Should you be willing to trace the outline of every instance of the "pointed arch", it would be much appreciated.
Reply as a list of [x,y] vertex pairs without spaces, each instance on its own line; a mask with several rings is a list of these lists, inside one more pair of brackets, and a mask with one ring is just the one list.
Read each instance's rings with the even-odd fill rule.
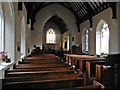
[[104,54],[108,54],[109,52],[109,27],[106,21],[102,20],[100,20],[97,26],[96,31],[96,54],[99,55]]
[[89,48],[89,30],[86,28],[84,28],[82,34],[82,50],[83,52],[87,52],[88,54]]

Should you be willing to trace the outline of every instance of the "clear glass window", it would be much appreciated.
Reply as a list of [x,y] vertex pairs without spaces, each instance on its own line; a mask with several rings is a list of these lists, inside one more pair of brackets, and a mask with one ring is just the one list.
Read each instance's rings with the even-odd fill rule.
[[56,38],[55,31],[51,28],[47,31],[46,36],[46,43],[55,43]]
[[96,32],[96,54],[100,55],[103,54],[108,54],[109,52],[109,29],[108,24],[104,22],[102,25],[103,25],[101,29]]
[[85,37],[85,50],[88,51],[88,41],[89,35],[87,34],[89,34],[88,30],[86,30]]
[[0,13],[0,52],[5,50],[3,50],[4,42],[4,18],[2,13]]

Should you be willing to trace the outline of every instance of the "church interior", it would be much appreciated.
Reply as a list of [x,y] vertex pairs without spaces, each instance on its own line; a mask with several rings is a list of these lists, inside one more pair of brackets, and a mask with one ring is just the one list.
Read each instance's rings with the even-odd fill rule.
[[3,90],[23,89],[36,90],[91,90],[95,89],[98,90],[119,89],[120,87],[120,39],[120,4],[119,0],[113,2],[104,0],[70,0],[66,1],[58,0],[54,1],[50,0],[42,2],[38,0],[28,0],[24,1],[20,0],[0,0],[0,89]]

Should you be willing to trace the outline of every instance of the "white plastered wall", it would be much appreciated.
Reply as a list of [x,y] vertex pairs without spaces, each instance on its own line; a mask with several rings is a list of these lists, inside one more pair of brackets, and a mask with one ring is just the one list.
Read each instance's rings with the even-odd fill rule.
[[27,50],[26,51],[28,55],[28,50],[30,50],[31,44],[31,24],[27,24]]
[[20,59],[20,54],[21,56],[20,50],[19,53],[17,49],[19,45],[20,48],[21,46],[21,18],[18,13],[18,3],[16,2],[12,3],[14,4],[15,18],[15,59],[17,64]]
[[67,46],[68,48],[66,49],[69,49],[69,39],[68,41],[69,36],[69,32],[68,31],[64,33],[63,32],[62,39],[62,48],[66,48],[64,47],[65,45],[66,40],[67,42],[68,45]]
[[[86,30],[89,30],[89,20],[87,20],[81,24],[80,27],[81,32],[80,33],[80,38],[79,36],[80,40],[80,44],[82,45],[82,51],[86,50],[85,49],[85,46],[84,48],[85,44],[83,42],[85,38],[86,37],[83,37],[85,33]],[[89,39],[90,37],[90,30],[89,32]],[[90,43],[89,44],[88,42],[89,46],[88,49],[90,47]],[[90,42],[90,40],[88,41]]]
[[14,22],[15,19],[14,14],[14,10],[11,10],[14,8],[11,8],[11,6],[12,2],[11,4],[8,2],[3,2],[3,8],[4,16],[4,20],[5,24],[4,22],[5,26],[5,45],[4,43],[5,47],[5,51],[9,52],[8,53],[9,58],[10,57],[12,61],[15,61],[15,20]]
[[[117,20],[113,20],[112,17],[112,12],[111,8],[109,8],[105,10],[93,17],[92,16],[93,22],[93,26],[92,31],[89,32],[89,53],[92,54],[96,54],[96,29],[98,24],[100,20],[102,20],[106,21],[109,26],[110,32],[110,36],[109,41],[110,39],[109,44],[109,52],[110,54],[114,53],[118,53],[118,37],[119,39],[118,34],[118,25]],[[80,26],[82,31],[84,28],[89,28],[89,21],[87,21],[83,22]]]
[[117,10],[118,14],[117,12],[118,24],[118,43],[119,41],[118,46],[119,51],[118,51],[120,54],[120,2],[116,5],[118,6]]
[[[67,26],[69,33],[69,35],[70,33],[72,38],[74,35],[75,40],[74,43],[76,44],[78,43],[77,40],[78,42],[77,37],[78,39],[77,32],[78,34],[77,29],[77,27],[75,23],[76,23],[76,20],[72,12],[70,11],[66,8],[58,4],[51,4],[53,5],[49,5],[40,10],[36,16],[36,20],[37,20],[34,25],[34,28],[35,32],[33,32],[32,33],[32,45],[31,43],[32,47],[35,43],[36,44],[40,46],[42,46],[42,39],[43,41],[42,37],[43,29],[44,25],[49,19],[50,18],[55,15],[57,15],[64,20],[64,21]],[[36,32],[39,32],[40,33],[39,36]]]
[[[21,52],[23,52],[25,56],[27,53],[27,48],[29,48],[29,45],[31,41],[29,40],[31,39],[30,36],[31,36],[30,32],[29,28],[30,30],[30,26],[28,25],[27,24],[27,14],[26,9],[23,3],[23,10],[19,11],[18,10],[18,3],[16,2],[12,3],[14,4],[15,18],[15,56],[16,64],[18,64],[18,62],[21,58]],[[23,37],[24,35],[24,41],[24,45],[23,45],[24,49],[21,47],[21,44],[23,44],[23,41],[22,43],[21,41],[21,37]],[[17,47],[19,46],[20,47],[20,51],[18,53]],[[22,18],[24,17],[24,19]],[[23,22],[22,20],[23,19]]]
[[31,34],[29,23],[28,25],[27,23],[27,12],[24,4],[23,3],[23,8],[22,13],[21,22],[20,26],[21,24],[21,55],[25,55],[26,56],[28,52],[28,50],[30,43],[31,39],[30,41],[31,37],[30,38]]

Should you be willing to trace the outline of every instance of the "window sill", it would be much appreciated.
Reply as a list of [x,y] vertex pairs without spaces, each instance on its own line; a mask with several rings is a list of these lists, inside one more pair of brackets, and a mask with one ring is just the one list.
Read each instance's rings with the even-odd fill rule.
[[3,70],[4,70],[12,66],[13,64],[14,66],[14,62],[7,63],[3,62],[0,66],[0,71]]
[[9,63],[2,63],[0,66],[0,79],[6,78],[5,77],[5,70],[9,68],[12,69],[13,69],[13,64],[14,66],[15,62],[11,62]]
[[57,43],[45,43],[48,45],[55,45]]

